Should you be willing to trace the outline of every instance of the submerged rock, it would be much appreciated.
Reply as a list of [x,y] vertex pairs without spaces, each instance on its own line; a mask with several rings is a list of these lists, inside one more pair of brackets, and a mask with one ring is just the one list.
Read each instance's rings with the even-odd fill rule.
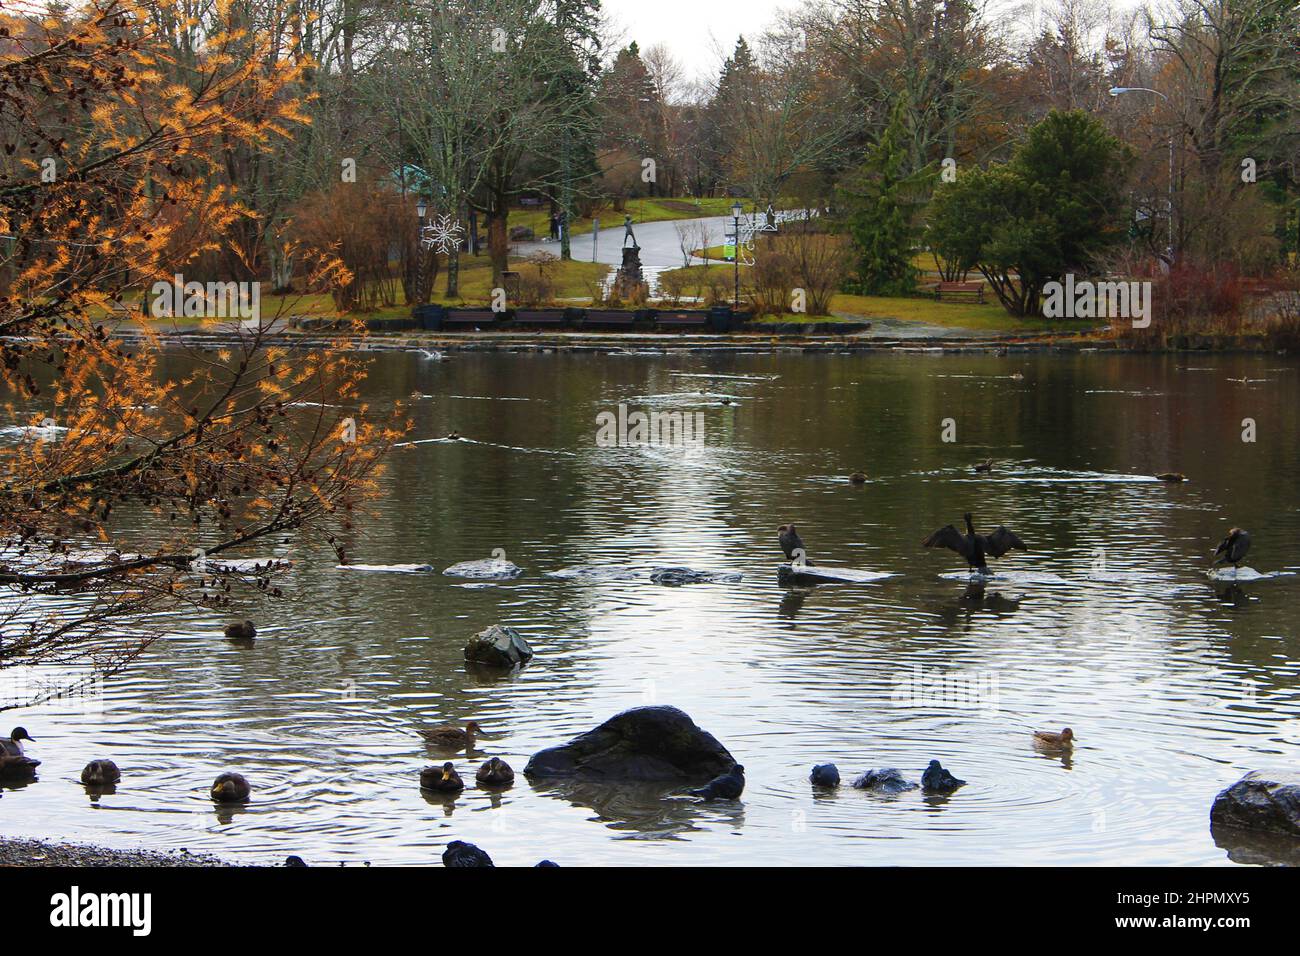
[[838,787],[841,781],[839,771],[834,764],[814,765],[808,779],[814,786],[830,788]]
[[927,793],[945,794],[950,793],[964,785],[966,781],[958,779],[940,765],[938,760],[931,760],[926,770],[922,776],[922,789]]
[[359,564],[344,564],[335,566],[337,570],[382,573],[428,573],[434,570],[432,566],[427,564],[397,564],[381,565]]
[[590,731],[576,737],[564,744],[541,751],[531,758],[524,770],[525,775],[538,778],[571,777],[609,781],[706,781],[727,773],[737,764],[734,758],[714,737],[697,726],[687,714],[674,706],[641,706],[621,712]]
[[919,785],[907,780],[899,770],[894,768],[882,768],[868,771],[853,780],[851,785],[855,788],[868,790],[879,793],[892,794],[905,792],[917,789]]
[[1210,812],[1212,825],[1296,836],[1300,836],[1300,773],[1285,770],[1276,772],[1252,771],[1216,796]]
[[546,572],[546,577],[584,582],[596,582],[632,580],[646,576],[646,570],[630,566],[574,566],[554,571]]
[[785,586],[827,583],[873,583],[893,576],[892,572],[878,572],[846,568],[831,568],[806,564],[801,566],[784,563],[778,566],[778,584]]
[[535,654],[527,642],[514,628],[501,625],[492,625],[471,638],[464,651],[465,660],[478,664],[505,669],[525,665]]
[[697,583],[734,583],[742,580],[743,576],[740,572],[715,572],[695,570],[688,567],[656,567],[651,571],[650,580],[655,583],[672,586]]
[[449,843],[442,855],[442,861],[445,867],[494,867],[494,863],[486,852],[474,845],[463,841],[456,840]]
[[522,573],[522,569],[508,560],[500,559],[482,559],[457,563],[445,569],[442,573],[446,576],[454,576],[475,579],[497,580],[510,579],[515,577]]

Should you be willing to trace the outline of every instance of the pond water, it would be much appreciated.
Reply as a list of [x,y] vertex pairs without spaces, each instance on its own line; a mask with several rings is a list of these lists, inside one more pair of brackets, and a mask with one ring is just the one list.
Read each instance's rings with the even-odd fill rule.
[[[43,761],[39,782],[2,791],[0,832],[128,846],[185,847],[258,863],[298,853],[312,863],[433,863],[451,838],[478,843],[503,865],[682,864],[1221,864],[1230,859],[1209,832],[1213,795],[1250,769],[1294,764],[1300,746],[1299,571],[1300,363],[1279,357],[971,355],[899,352],[852,356],[460,355],[439,363],[411,354],[377,354],[369,389],[379,398],[421,393],[412,440],[458,431],[468,440],[396,448],[375,513],[348,544],[355,562],[444,566],[502,551],[525,571],[512,581],[484,585],[431,574],[339,572],[329,550],[279,551],[294,561],[283,602],[237,609],[258,621],[259,640],[243,648],[222,638],[223,617],[187,618],[94,701],[57,701],[8,714],[38,738],[27,750]],[[497,795],[472,788],[473,767],[492,754],[521,770],[528,757],[632,705],[674,703],[721,740],[748,770],[743,801],[707,805],[642,791],[516,784]],[[1006,523],[1029,547],[995,562],[996,579],[972,589],[955,553],[921,549],[922,538],[970,510],[983,531]],[[624,403],[628,410],[702,412],[704,442],[688,447],[599,447],[595,417]],[[471,788],[449,802],[421,794],[417,772],[436,759],[413,729],[468,718],[484,725],[479,754],[454,759]],[[461,653],[468,636],[497,621],[520,629],[538,654],[520,674],[499,680],[467,674]],[[777,525],[795,521],[814,561],[894,576],[800,590],[777,585]],[[869,768],[897,767],[914,781],[934,757],[968,784],[950,797],[878,797],[846,785]],[[743,574],[741,582],[662,586],[647,581],[548,577],[561,568],[659,564]],[[1233,524],[1252,531],[1251,574],[1237,582],[1208,580],[1209,551]],[[247,809],[217,814],[205,791],[222,769],[240,769],[255,787]],[[125,772],[119,791],[92,802],[76,780],[83,763],[111,755]],[[1035,751],[1029,733],[1070,725],[1078,738],[1070,759]],[[847,784],[836,792],[813,792],[808,771],[834,761]],[[1146,479],[1167,469],[1188,474],[1182,485]],[[972,463],[991,456],[993,473],[974,475]],[[1257,441],[1241,441],[1245,418],[1254,419]]]

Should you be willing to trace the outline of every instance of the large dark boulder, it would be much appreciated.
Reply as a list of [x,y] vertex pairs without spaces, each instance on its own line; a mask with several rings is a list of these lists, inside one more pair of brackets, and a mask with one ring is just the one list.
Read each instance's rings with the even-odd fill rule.
[[1300,836],[1300,774],[1295,771],[1281,771],[1275,772],[1253,771],[1217,795],[1211,808],[1211,821],[1213,825]]
[[731,771],[736,762],[730,753],[711,735],[700,728],[682,711],[672,706],[645,706],[621,712],[590,731],[575,737],[567,743],[541,751],[531,758],[523,772],[531,778],[570,777],[609,781],[707,781]]
[[501,625],[493,625],[471,638],[464,651],[465,659],[470,662],[490,667],[507,669],[517,667],[527,663],[535,654],[527,642],[515,629]]

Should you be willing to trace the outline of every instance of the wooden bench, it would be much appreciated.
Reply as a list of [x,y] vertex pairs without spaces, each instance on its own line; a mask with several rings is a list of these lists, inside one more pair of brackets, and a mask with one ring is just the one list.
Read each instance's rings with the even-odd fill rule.
[[687,312],[674,312],[672,313],[660,313],[655,317],[656,326],[661,329],[668,330],[706,329],[709,325],[709,313]]
[[534,327],[555,328],[562,327],[567,324],[567,315],[565,310],[560,309],[552,310],[517,310],[514,315],[514,319],[517,324]]
[[933,292],[937,300],[941,300],[946,296],[953,298],[968,296],[975,298],[980,304],[984,303],[984,283],[980,281],[954,282],[945,282],[941,281],[932,286]]
[[630,329],[634,327],[635,321],[635,313],[611,310],[587,310],[583,326],[588,327],[615,329]]
[[499,315],[491,310],[473,310],[453,309],[447,311],[442,323],[443,329],[475,329],[494,326]]

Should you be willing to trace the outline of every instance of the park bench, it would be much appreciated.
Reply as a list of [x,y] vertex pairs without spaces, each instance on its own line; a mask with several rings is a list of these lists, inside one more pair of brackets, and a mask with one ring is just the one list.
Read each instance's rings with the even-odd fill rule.
[[514,315],[515,324],[525,326],[543,328],[559,328],[567,325],[567,314],[565,309],[542,309],[538,310],[517,310]]
[[634,312],[607,310],[592,310],[588,309],[583,324],[587,328],[626,329],[633,329],[636,317]]
[[664,330],[674,330],[705,329],[709,327],[709,314],[704,312],[679,311],[681,312],[660,312],[655,319],[657,328]]
[[497,322],[498,314],[490,310],[460,309],[452,309],[447,311],[442,323],[443,330],[460,329],[475,329],[492,326]]
[[952,298],[960,298],[964,296],[972,297],[981,304],[984,302],[984,283],[980,281],[952,282],[941,281],[932,286],[936,300],[941,300],[946,296]]

